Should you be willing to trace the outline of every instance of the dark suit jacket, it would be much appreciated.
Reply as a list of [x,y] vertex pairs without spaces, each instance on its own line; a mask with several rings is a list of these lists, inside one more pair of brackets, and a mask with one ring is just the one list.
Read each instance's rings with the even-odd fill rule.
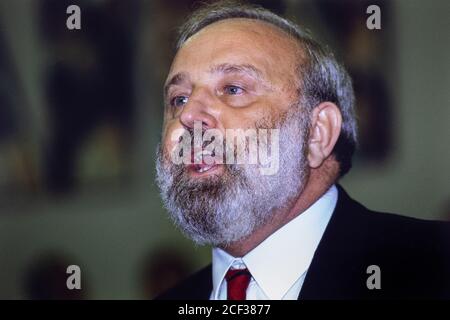
[[[371,211],[349,197],[342,187],[338,186],[339,193],[337,205],[313,258],[298,299],[428,299],[433,298],[450,299],[450,224],[446,222],[428,221]],[[167,300],[208,300],[212,290],[212,269],[210,264],[156,299]],[[381,277],[381,289],[368,289],[366,282],[372,273],[366,273],[369,265],[379,265]]]

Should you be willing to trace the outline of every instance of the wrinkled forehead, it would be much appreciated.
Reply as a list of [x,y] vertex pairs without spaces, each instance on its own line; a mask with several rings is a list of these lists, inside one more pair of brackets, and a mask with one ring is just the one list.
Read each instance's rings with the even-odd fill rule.
[[210,70],[211,66],[225,63],[234,64],[253,65],[260,70],[266,77],[275,79],[280,78],[290,82],[301,57],[301,49],[299,43],[282,30],[268,23],[249,19],[235,18],[216,22],[202,29],[187,40],[181,47],[175,57],[170,70],[169,76],[179,72],[202,71]]

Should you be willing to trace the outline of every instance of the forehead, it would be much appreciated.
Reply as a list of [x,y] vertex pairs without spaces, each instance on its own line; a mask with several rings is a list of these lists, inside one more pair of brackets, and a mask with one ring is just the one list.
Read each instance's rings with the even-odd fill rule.
[[300,50],[299,44],[286,33],[278,28],[267,23],[249,19],[238,18],[216,22],[204,28],[187,40],[177,53],[171,67],[169,76],[179,72],[192,72],[209,70],[211,66],[225,63],[236,64],[252,65],[259,69],[266,77],[274,79],[281,78],[291,82],[295,68],[298,64]]

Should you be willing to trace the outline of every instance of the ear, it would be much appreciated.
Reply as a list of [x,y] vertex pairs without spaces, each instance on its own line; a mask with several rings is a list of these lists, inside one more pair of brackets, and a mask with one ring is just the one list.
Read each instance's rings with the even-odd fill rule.
[[328,102],[323,102],[314,108],[312,115],[308,151],[308,160],[310,168],[318,168],[331,153],[338,139],[341,130],[342,118],[340,110],[334,103]]

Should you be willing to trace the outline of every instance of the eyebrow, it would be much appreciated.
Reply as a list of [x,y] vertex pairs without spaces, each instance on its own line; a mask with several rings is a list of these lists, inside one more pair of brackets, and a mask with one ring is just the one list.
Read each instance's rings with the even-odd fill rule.
[[243,73],[257,79],[261,79],[263,78],[263,74],[261,70],[250,64],[235,64],[223,63],[225,64],[220,64],[212,67],[210,70],[211,73],[222,73],[226,74],[233,73]]
[[185,72],[180,72],[182,73],[178,73],[171,77],[169,81],[168,80],[164,86],[164,97],[167,97],[168,92],[170,87],[174,85],[177,85],[184,82],[188,80],[189,78],[188,74]]

